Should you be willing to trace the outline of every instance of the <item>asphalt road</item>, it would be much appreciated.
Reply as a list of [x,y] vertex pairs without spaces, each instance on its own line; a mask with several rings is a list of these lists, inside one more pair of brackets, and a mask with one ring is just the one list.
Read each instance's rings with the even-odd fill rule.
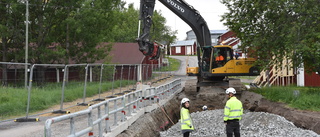
[[174,75],[186,75],[186,68],[188,64],[190,68],[191,67],[196,67],[198,66],[197,62],[198,64],[197,56],[169,56],[172,58],[180,60],[181,64],[179,70],[174,72],[173,71]]

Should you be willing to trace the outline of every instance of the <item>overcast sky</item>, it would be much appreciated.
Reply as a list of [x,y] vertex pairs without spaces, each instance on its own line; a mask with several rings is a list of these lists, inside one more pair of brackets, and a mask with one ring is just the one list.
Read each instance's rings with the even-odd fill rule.
[[[185,0],[185,2],[186,2],[192,6],[197,10],[199,11],[201,15],[206,21],[210,30],[225,30],[227,29],[220,20],[221,20],[221,15],[223,15],[223,13],[227,12],[227,8],[219,1],[221,0]],[[178,40],[184,40],[186,37],[186,32],[192,29],[190,27],[176,15],[162,4],[162,3],[157,0],[156,0],[155,9],[159,11],[160,10],[161,10],[162,16],[166,17],[167,22],[166,23],[167,26],[171,27],[172,30],[178,30],[178,35],[177,33]],[[140,4],[140,0],[123,0],[129,3],[134,3],[134,7],[139,10]]]

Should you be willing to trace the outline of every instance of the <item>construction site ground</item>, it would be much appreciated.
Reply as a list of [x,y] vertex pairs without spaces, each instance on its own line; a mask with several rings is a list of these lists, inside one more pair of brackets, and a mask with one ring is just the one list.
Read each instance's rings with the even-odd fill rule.
[[[190,109],[191,113],[194,113],[202,111],[202,106],[207,105],[210,110],[219,110],[223,109],[227,98],[224,93],[224,89],[219,87],[207,87],[202,89],[199,93],[195,94],[186,94],[182,92],[173,99],[163,106],[165,111],[169,116],[175,124],[172,124],[166,116],[160,109],[150,113],[144,115],[145,116],[138,120],[124,132],[117,137],[123,137],[132,136],[136,137],[143,136],[160,136],[159,132],[168,130],[169,128],[177,123],[180,117],[179,113],[180,105],[180,100],[184,97],[190,98],[191,102],[191,107]],[[253,92],[247,91],[243,91],[241,96],[237,96],[243,103],[244,108],[247,113],[252,112],[265,112],[277,115],[284,118],[284,119],[293,123],[297,128],[302,129],[311,130],[315,132],[316,136],[320,136],[320,127],[320,112],[316,112],[304,110],[299,110],[288,107],[286,104],[278,102],[272,102],[265,99],[259,94]],[[291,131],[293,127],[281,127],[282,131],[286,133]],[[210,119],[212,120],[205,121],[201,124],[209,124],[217,121]],[[251,117],[252,122],[259,119],[256,117]],[[221,115],[220,122],[223,123],[223,115]],[[271,136],[265,133],[261,135],[267,136]],[[216,130],[213,126],[210,130]],[[251,133],[256,131],[250,131],[253,129],[248,129]],[[264,123],[271,125],[275,123]],[[271,129],[264,129],[265,131],[273,129],[269,127]],[[201,128],[196,130],[200,130],[204,132]],[[273,122],[271,118],[269,122]],[[246,119],[247,122],[251,120]],[[178,127],[179,131],[180,129],[179,125]],[[225,134],[221,135],[225,137]],[[167,135],[170,136],[175,136],[173,135]],[[264,117],[267,119],[269,117]],[[272,136],[277,136],[276,134]]]

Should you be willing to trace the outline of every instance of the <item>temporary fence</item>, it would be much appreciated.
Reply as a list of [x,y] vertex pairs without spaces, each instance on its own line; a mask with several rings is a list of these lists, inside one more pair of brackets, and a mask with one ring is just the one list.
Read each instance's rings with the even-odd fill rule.
[[[5,62],[0,62],[1,66],[0,65],[1,70],[0,71],[3,73],[0,73],[1,81],[3,86],[7,86],[10,83],[11,86],[16,87],[24,85],[22,83],[26,83],[24,84],[25,88],[27,85],[27,77],[25,72],[27,71],[28,73],[28,68],[29,70],[31,64],[29,63],[23,63]],[[27,68],[27,70],[24,69]]]
[[[151,87],[144,90],[139,90],[114,98],[112,98],[91,106],[87,109],[77,112],[56,117],[47,120],[45,124],[45,137],[51,137],[53,133],[52,130],[52,124],[58,123],[62,121],[69,120],[69,131],[64,136],[72,137],[76,137],[81,136],[86,134],[89,136],[97,136],[101,137],[107,133],[111,133],[114,131],[111,129],[116,129],[116,127],[122,127],[122,129],[113,132],[118,132],[108,136],[114,136],[119,133],[120,133],[127,128],[119,124],[122,123],[129,122],[128,117],[138,113],[140,111],[142,111],[141,116],[146,111],[145,108],[154,104],[158,103],[159,101],[167,99],[181,89],[181,79],[177,79],[168,83],[161,85],[157,87]],[[88,119],[86,123],[88,125],[76,131],[76,126],[75,121],[83,119],[84,115]],[[111,118],[114,121],[111,124]],[[130,123],[124,125],[130,125]],[[130,122],[133,122],[132,119]]]
[[[23,88],[23,84],[26,78],[24,74],[26,64],[28,67],[28,84],[26,90],[28,90],[26,112],[26,116],[21,118],[15,119],[16,122],[33,121],[37,121],[37,118],[29,118],[29,112],[34,111],[30,101],[34,99],[31,94],[34,86],[43,88],[52,83],[61,84],[61,88],[60,109],[41,113],[70,113],[65,110],[73,106],[64,107],[65,96],[65,92],[71,84],[76,84],[76,86],[83,86],[82,94],[82,101],[75,105],[91,105],[86,98],[89,92],[98,93],[99,97],[94,101],[104,101],[106,97],[101,97],[100,94],[106,91],[112,91],[112,97],[117,97],[113,95],[122,95],[136,90],[136,83],[142,83],[146,84],[155,82],[170,76],[171,74],[167,72],[160,72],[160,70],[169,66],[158,66],[156,67],[152,64],[28,64],[22,63],[0,62],[0,80],[3,86],[19,88]],[[99,83],[99,87],[98,91],[92,91],[87,89],[88,83],[93,82]],[[102,85],[107,83],[113,84],[111,88]],[[117,87],[120,87],[117,93],[114,92]],[[36,116],[41,114],[35,114],[31,116]],[[115,83],[120,83],[120,85],[115,85]]]

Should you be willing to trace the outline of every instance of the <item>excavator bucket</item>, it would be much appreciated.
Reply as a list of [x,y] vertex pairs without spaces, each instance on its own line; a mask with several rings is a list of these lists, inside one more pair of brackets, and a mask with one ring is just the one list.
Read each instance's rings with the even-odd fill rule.
[[149,57],[149,60],[157,60],[160,56],[161,50],[158,44],[155,43],[145,42],[139,39],[138,38],[139,49],[145,56]]
[[150,60],[157,60],[160,56],[160,52],[161,54],[160,50],[161,52],[160,46],[157,44],[155,43],[151,46],[153,46],[153,50],[151,55],[149,59]]

